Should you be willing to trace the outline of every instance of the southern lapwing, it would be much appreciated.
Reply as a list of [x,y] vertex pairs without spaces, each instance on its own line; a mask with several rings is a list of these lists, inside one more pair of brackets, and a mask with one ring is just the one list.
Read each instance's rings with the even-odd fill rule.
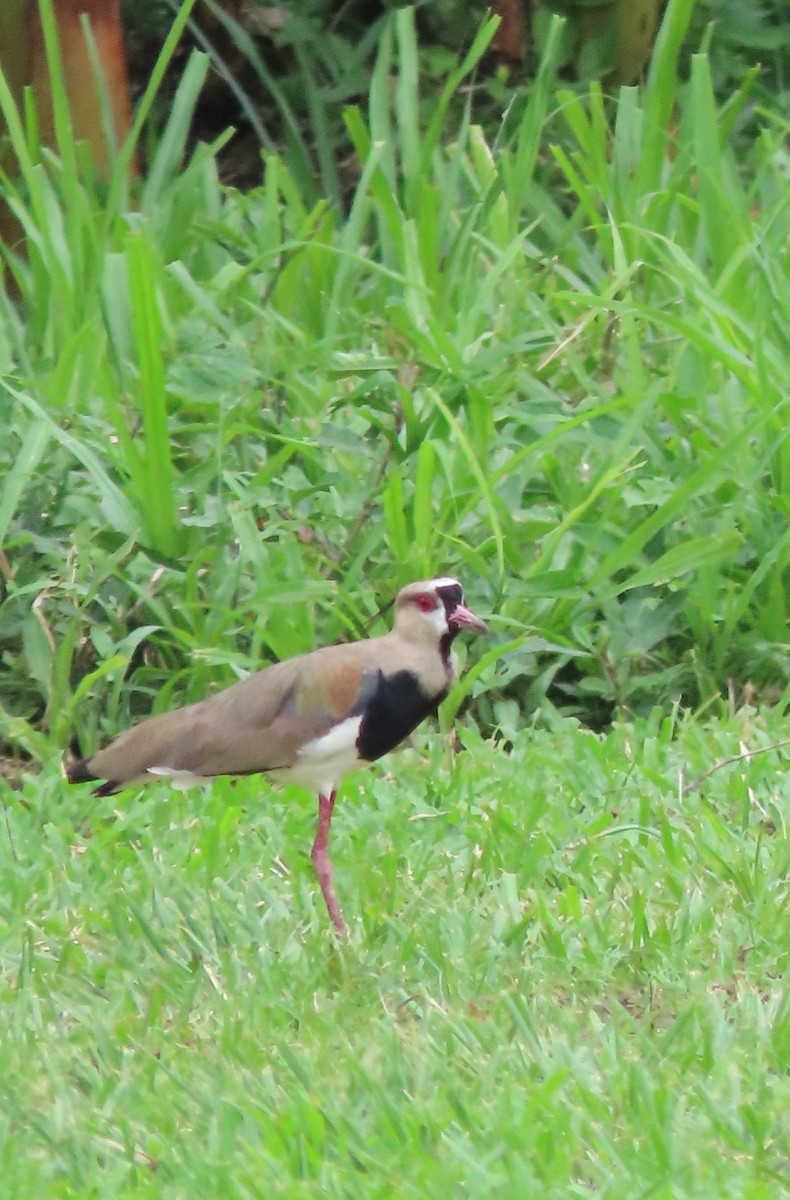
[[451,643],[461,630],[486,631],[484,622],[464,606],[462,586],[455,579],[441,578],[409,584],[396,596],[394,629],[385,635],[362,641],[322,648],[271,666],[202,701],[144,720],[90,758],[73,757],[63,765],[69,783],[102,781],[95,794],[102,797],[159,778],[184,788],[216,777],[261,774],[276,782],[293,782],[319,791],[319,817],[311,856],[331,920],[341,938],[347,933],[334,888],[328,840],[337,787],[345,773],[374,761],[400,744],[445,699],[456,673]]

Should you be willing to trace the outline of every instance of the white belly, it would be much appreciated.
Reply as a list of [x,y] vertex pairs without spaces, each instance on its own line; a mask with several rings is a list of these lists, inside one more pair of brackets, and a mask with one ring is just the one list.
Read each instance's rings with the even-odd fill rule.
[[291,782],[328,794],[335,789],[344,775],[364,764],[364,760],[360,759],[356,746],[362,718],[357,716],[348,718],[328,733],[302,747],[293,766],[266,773],[268,777],[276,781]]

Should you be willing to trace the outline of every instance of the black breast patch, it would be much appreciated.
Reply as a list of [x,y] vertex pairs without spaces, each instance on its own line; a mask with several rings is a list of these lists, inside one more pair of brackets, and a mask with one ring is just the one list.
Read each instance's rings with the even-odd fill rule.
[[393,749],[411,733],[423,719],[435,712],[447,693],[446,689],[431,698],[424,692],[416,675],[406,669],[388,676],[379,671],[373,678],[372,685],[364,689],[365,695],[359,706],[362,718],[356,745],[361,758],[367,761],[373,761]]

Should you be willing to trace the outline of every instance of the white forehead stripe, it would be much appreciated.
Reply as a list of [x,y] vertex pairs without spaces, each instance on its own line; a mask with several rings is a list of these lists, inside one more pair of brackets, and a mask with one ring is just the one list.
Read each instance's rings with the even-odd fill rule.
[[461,586],[457,580],[449,577],[443,577],[427,581],[425,586],[434,588],[435,589],[451,586],[459,587]]

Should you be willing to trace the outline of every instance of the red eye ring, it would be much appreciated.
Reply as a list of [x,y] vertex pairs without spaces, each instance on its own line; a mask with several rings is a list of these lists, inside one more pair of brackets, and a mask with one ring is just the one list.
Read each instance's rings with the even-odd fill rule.
[[430,594],[424,593],[417,595],[414,599],[414,603],[421,612],[427,613],[435,610],[438,605],[435,597]]

